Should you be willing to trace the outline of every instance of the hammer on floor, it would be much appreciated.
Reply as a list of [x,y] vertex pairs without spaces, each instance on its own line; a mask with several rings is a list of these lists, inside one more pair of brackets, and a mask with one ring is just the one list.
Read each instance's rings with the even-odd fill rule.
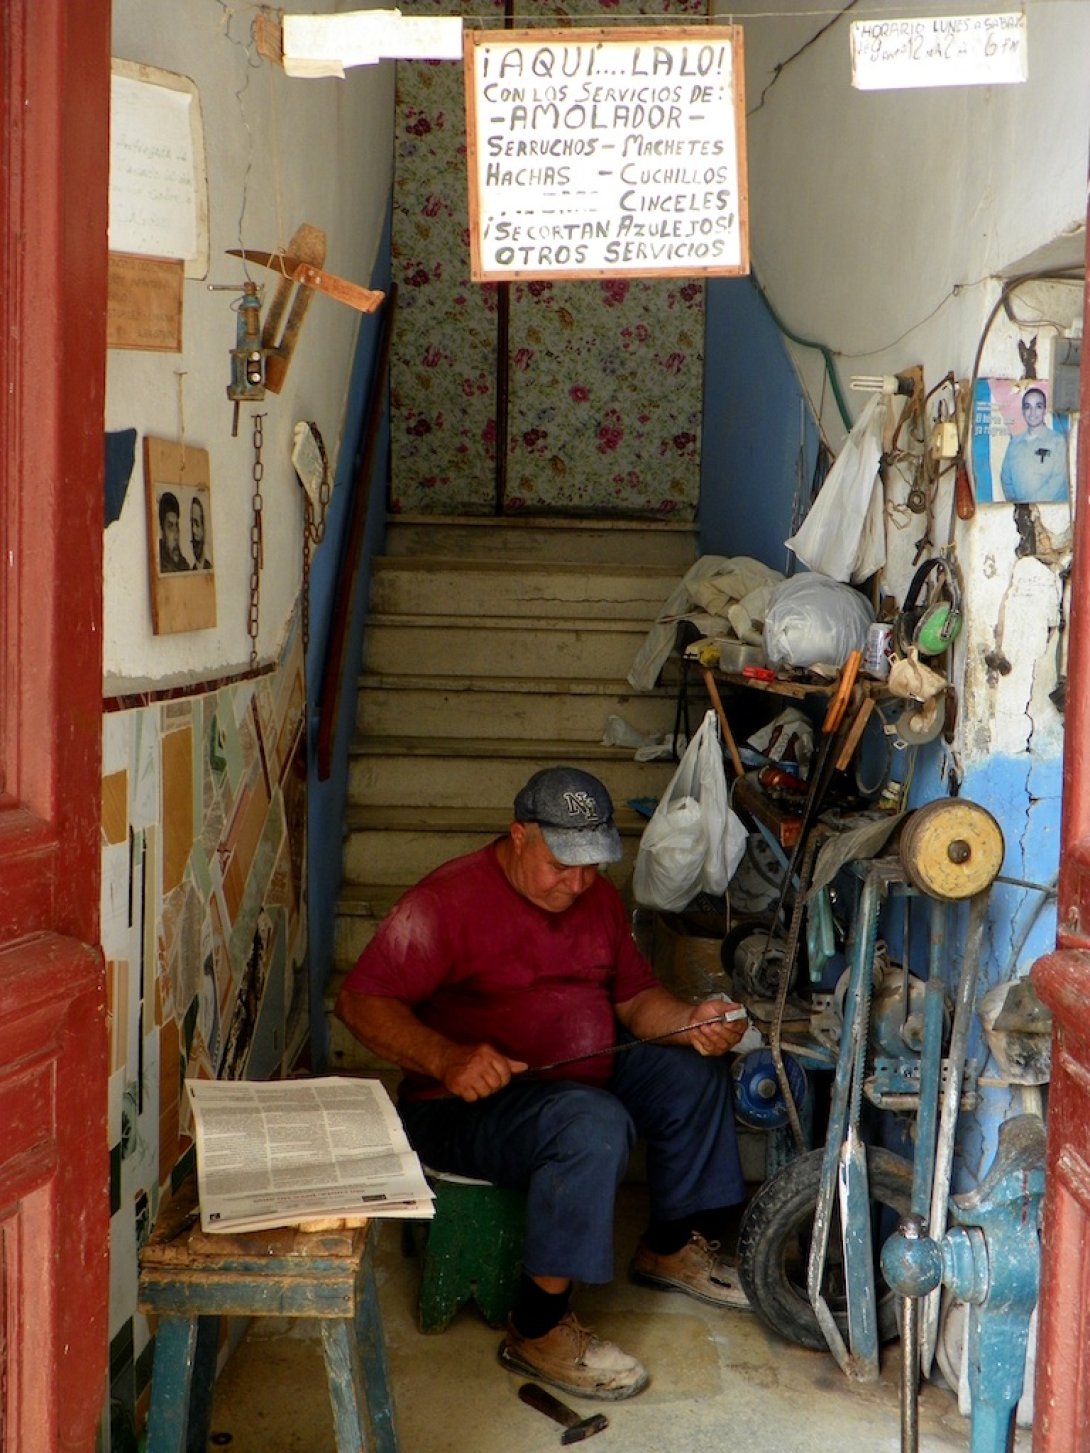
[[562,1445],[569,1445],[583,1440],[605,1429],[609,1425],[605,1414],[597,1413],[584,1418],[544,1389],[529,1381],[520,1386],[518,1396],[524,1402],[564,1426],[565,1430],[560,1439]]

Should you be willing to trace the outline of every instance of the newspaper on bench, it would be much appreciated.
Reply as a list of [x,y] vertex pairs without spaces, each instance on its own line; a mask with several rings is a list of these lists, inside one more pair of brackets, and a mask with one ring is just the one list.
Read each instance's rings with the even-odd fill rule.
[[340,1218],[358,1220],[379,1217],[431,1218],[433,1195],[387,1091],[378,1080],[340,1077],[319,1077],[281,1081],[186,1081],[194,1118],[201,1225],[205,1232],[238,1232]]

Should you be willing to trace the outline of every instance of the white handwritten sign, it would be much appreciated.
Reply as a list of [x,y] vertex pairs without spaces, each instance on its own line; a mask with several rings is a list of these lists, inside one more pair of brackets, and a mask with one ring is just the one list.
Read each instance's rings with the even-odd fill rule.
[[1023,12],[966,16],[854,21],[850,27],[852,79],[856,89],[891,89],[959,85],[1018,83],[1027,80],[1027,17]]
[[115,59],[111,81],[111,150],[109,212],[109,243],[110,251],[183,260],[187,277],[204,277],[208,267],[208,209],[199,100],[194,84],[185,77]]
[[681,29],[467,32],[465,43],[472,277],[479,281],[545,277],[740,274],[749,270],[741,30],[736,27],[692,27]]

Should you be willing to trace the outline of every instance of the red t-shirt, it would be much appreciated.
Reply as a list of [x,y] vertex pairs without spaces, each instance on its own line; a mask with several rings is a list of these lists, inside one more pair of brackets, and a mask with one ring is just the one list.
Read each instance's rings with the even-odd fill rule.
[[[422,1023],[456,1042],[470,1045],[485,1042],[533,1067],[614,1044],[617,1024],[613,1009],[657,982],[650,965],[634,944],[620,894],[601,876],[567,909],[557,914],[537,907],[511,887],[498,861],[496,843],[438,868],[398,901],[348,976],[345,986],[351,992],[385,996],[410,1004]],[[601,1055],[556,1071],[553,1077],[603,1085],[611,1075],[611,1057]],[[403,1087],[409,1095],[433,1088],[436,1082],[410,1076]]]

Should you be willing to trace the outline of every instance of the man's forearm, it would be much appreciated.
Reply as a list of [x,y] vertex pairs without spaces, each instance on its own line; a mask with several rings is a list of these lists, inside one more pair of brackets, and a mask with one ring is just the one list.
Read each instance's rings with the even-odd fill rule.
[[352,993],[343,988],[336,1001],[335,1013],[362,1044],[376,1054],[400,1067],[442,1081],[453,1046],[451,1041],[422,1024],[410,1007],[400,1001],[382,996]]
[[[688,1045],[703,1056],[717,1056],[727,1053],[738,1043],[745,1031],[744,1011],[736,1022],[719,1022],[724,1011],[738,1007],[727,1001],[707,1001],[694,1005],[678,998],[659,984],[616,1007],[616,1013],[622,1024],[638,1039],[654,1039],[668,1034],[661,1042],[679,1046]],[[673,1034],[684,1027],[691,1027],[692,1032]]]
[[[693,1006],[678,998],[660,985],[645,990],[626,1003],[617,1006],[617,1016],[632,1035],[640,1039],[649,1039],[681,1028],[690,1023]],[[679,1036],[679,1042],[684,1042],[683,1036]]]
[[335,1007],[336,1014],[366,1047],[404,1069],[428,1076],[442,1084],[450,1093],[470,1102],[483,1098],[504,1087],[514,1074],[527,1069],[524,1062],[512,1060],[489,1044],[465,1045],[450,1040],[421,1023],[409,1005],[387,997],[352,993],[342,988]]

